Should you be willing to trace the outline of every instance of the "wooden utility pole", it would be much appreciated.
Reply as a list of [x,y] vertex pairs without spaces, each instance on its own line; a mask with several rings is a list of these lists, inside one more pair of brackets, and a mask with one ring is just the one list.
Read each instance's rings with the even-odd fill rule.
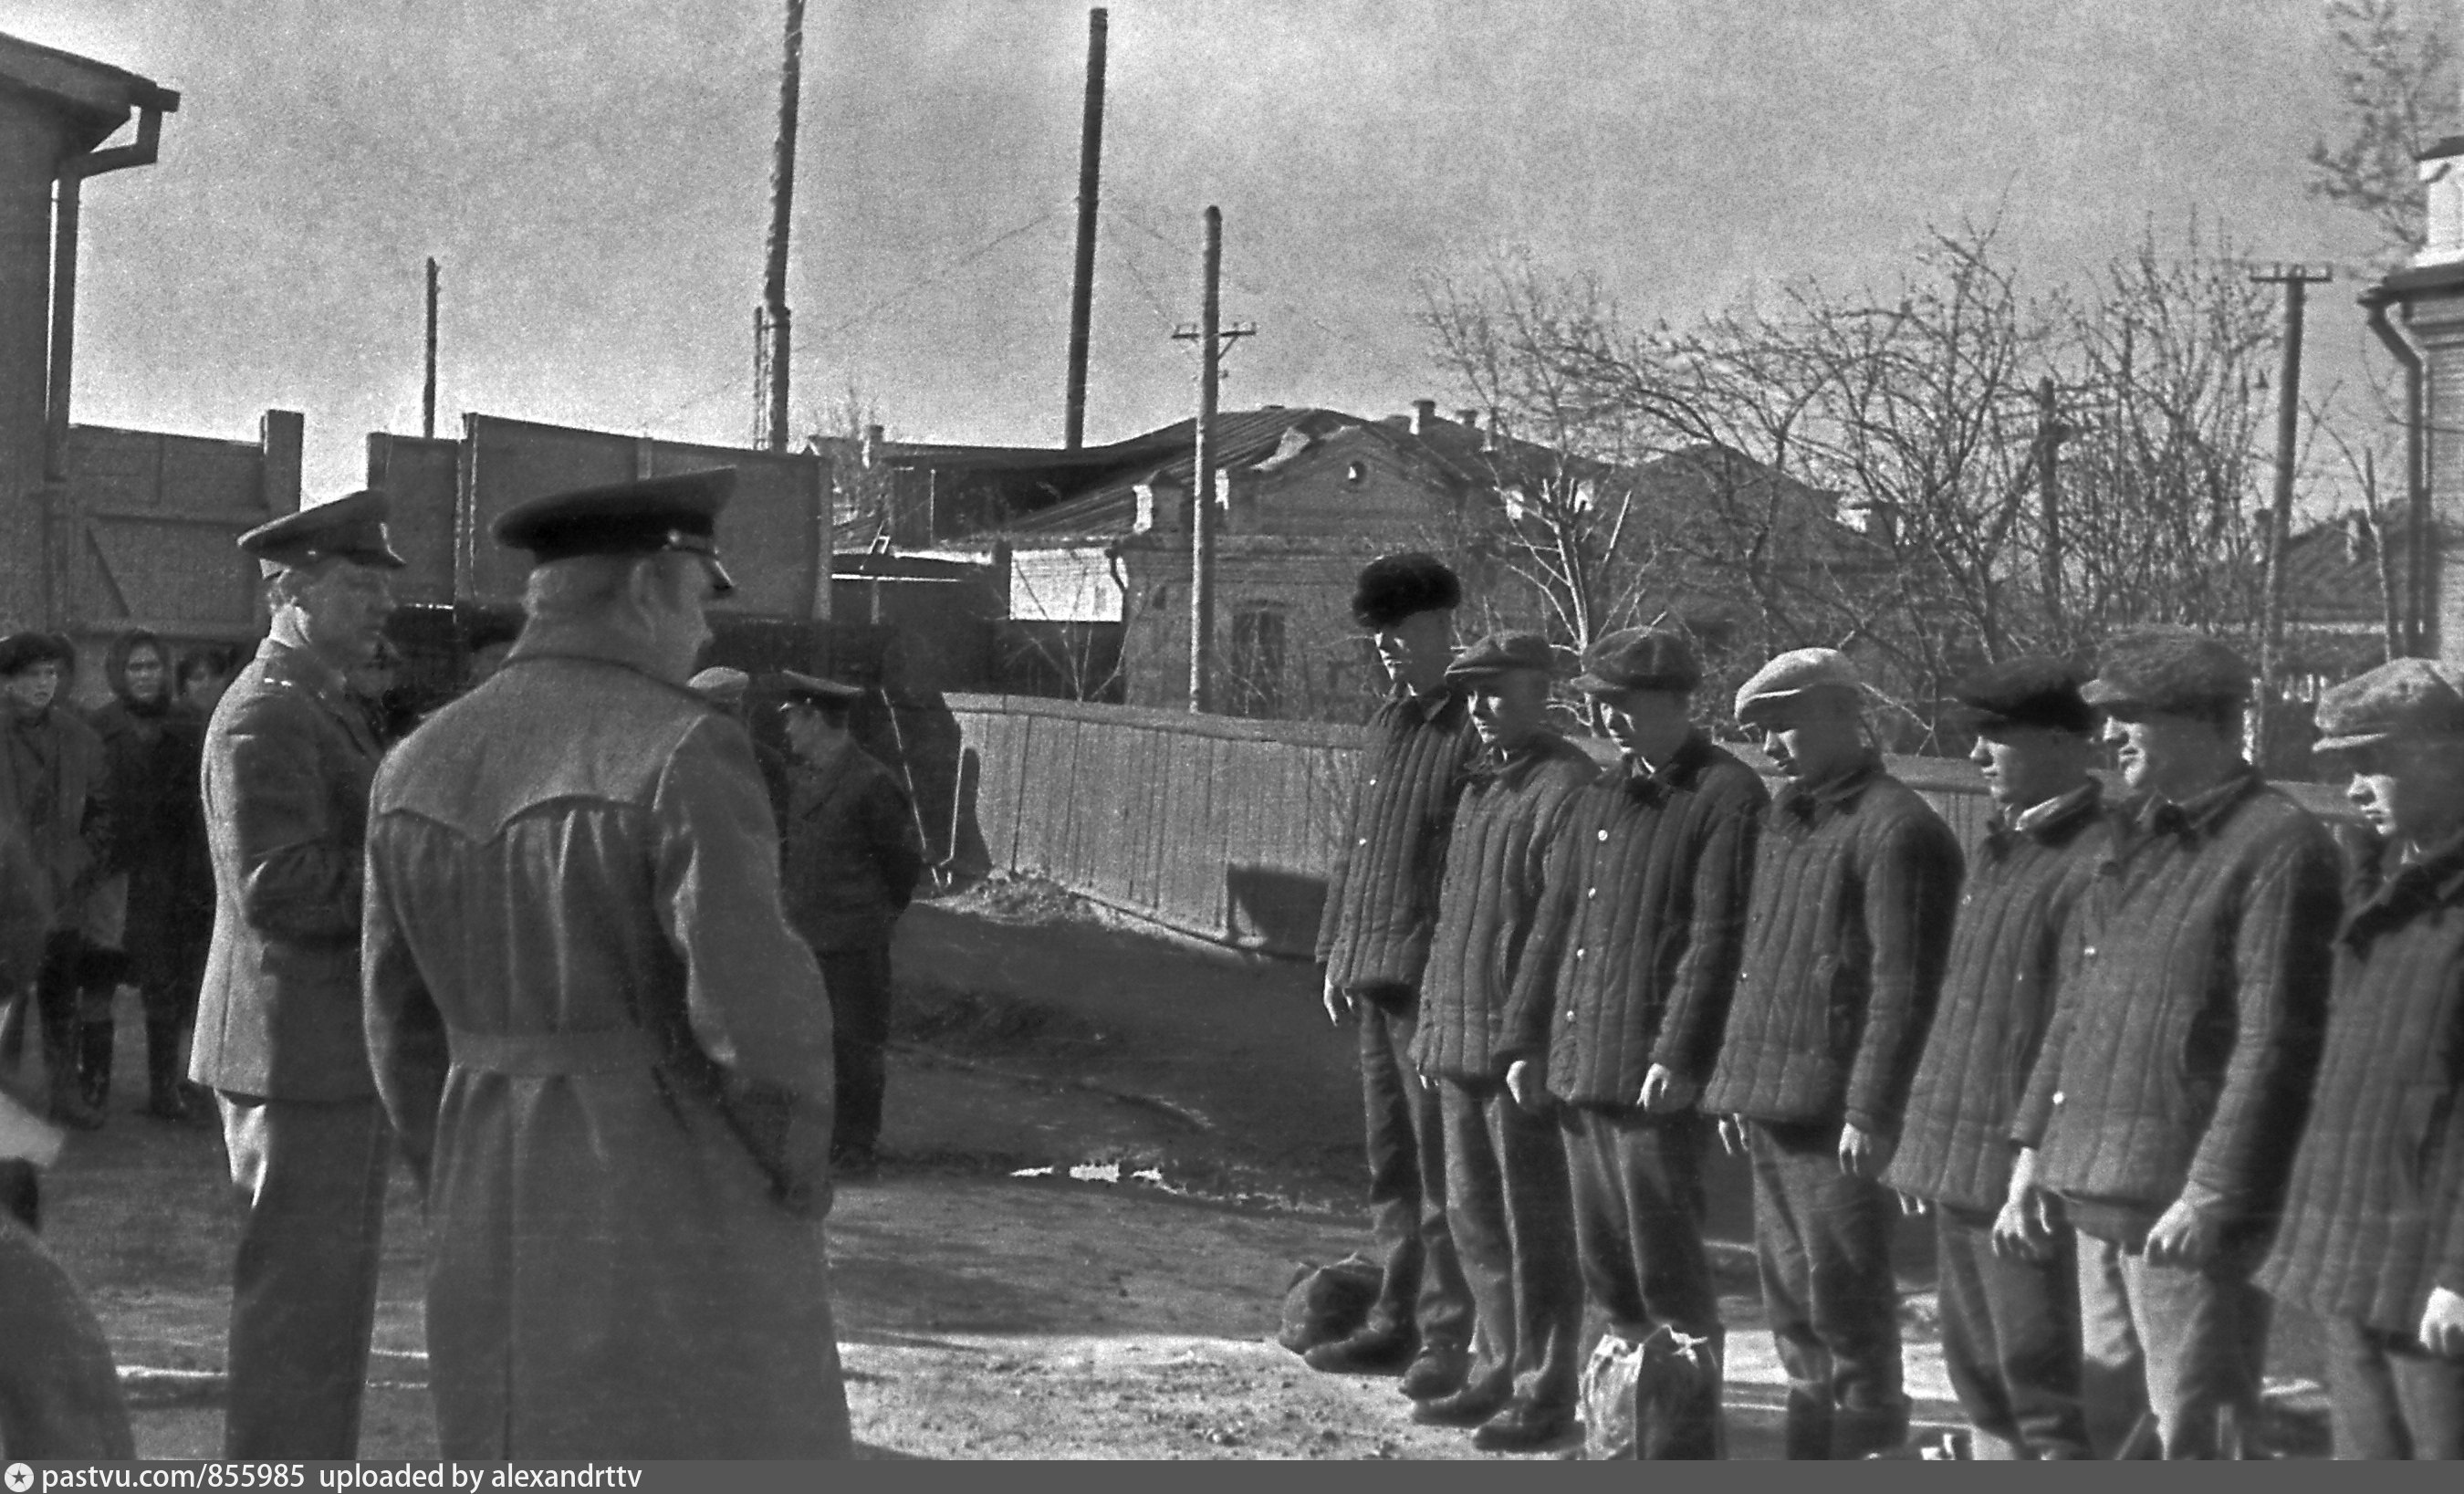
[[787,0],[777,133],[771,187],[772,215],[769,230],[762,302],[757,313],[757,445],[771,451],[784,451],[788,439],[790,330],[786,290],[801,82],[801,53],[804,0]]
[[2277,266],[2252,274],[2254,282],[2282,285],[2284,320],[2277,388],[2277,437],[2274,493],[2267,544],[2261,625],[2260,696],[2253,733],[2253,758],[2266,772],[2270,714],[2279,687],[2290,529],[2297,451],[2299,385],[2306,285],[2332,281],[2331,270],[2296,264]]
[[425,371],[423,400],[423,437],[433,440],[435,433],[437,381],[439,275],[438,262],[430,255],[426,262],[425,332]]
[[2062,537],[2058,497],[2058,449],[2076,430],[2059,417],[2055,383],[2050,376],[2041,379],[2037,392],[2037,429],[2035,450],[2041,526],[2040,585],[2047,618],[2058,629],[2062,617]]
[[1181,327],[1173,334],[1175,339],[1200,341],[1201,364],[1198,418],[1195,423],[1190,523],[1191,563],[1190,618],[1190,711],[1202,714],[1212,710],[1213,552],[1215,510],[1214,456],[1211,428],[1217,410],[1221,348],[1225,342],[1254,334],[1254,326],[1221,327],[1220,314],[1221,215],[1219,208],[1210,205],[1203,213],[1201,320],[1198,328]]
[[1096,237],[1108,26],[1108,11],[1099,8],[1090,11],[1085,98],[1066,392],[1065,449],[1075,450],[1083,446]]

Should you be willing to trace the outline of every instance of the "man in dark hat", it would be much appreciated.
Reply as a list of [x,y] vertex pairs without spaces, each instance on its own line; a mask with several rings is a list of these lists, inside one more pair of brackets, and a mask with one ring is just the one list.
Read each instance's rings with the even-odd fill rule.
[[543,497],[505,512],[495,537],[532,556],[524,630],[502,670],[434,716],[383,765],[370,802],[364,1022],[379,1086],[426,1194],[430,1253],[426,1326],[440,1445],[450,1459],[551,1461],[846,1456],[850,1433],[829,1301],[825,1231],[832,1105],[832,1019],[821,973],[781,912],[778,839],[744,730],[686,685],[711,634],[706,607],[732,587],[715,538],[735,474],[724,469]]
[[1601,729],[1619,746],[1624,764],[1577,796],[1550,850],[1540,902],[1507,1021],[1507,1085],[1520,1101],[1555,1097],[1570,1175],[1582,1282],[1616,1337],[1637,1346],[1659,1325],[1679,1335],[1695,1372],[1693,1390],[1659,1431],[1654,1455],[1672,1458],[1722,1457],[1720,1396],[1724,1330],[1702,1232],[1705,1201],[1701,1164],[1708,1131],[1694,1102],[1715,1058],[1739,966],[1757,821],[1769,798],[1757,774],[1711,741],[1688,716],[1702,670],[1686,638],[1674,630],[1634,627],[1597,640],[1573,684],[1591,697]]
[[2057,1196],[2077,1235],[2083,1360],[2082,1392],[2094,1426],[2132,1422],[2142,1385],[2167,1458],[2215,1458],[2256,1432],[2269,1305],[2249,1280],[2269,1237],[2313,1077],[2340,899],[2337,854],[2326,829],[2241,758],[2241,714],[2251,672],[2231,648],[2198,634],[2169,630],[2123,636],[2111,644],[2082,697],[2103,711],[2129,799],[2101,838],[2097,872],[2077,905],[2077,967],[2069,971],[2012,1135],[2028,1150],[2014,1162],[2013,1197],[2038,1187]]
[[1939,989],[1963,863],[1952,833],[1917,794],[1889,775],[1862,727],[1861,683],[1851,662],[1833,648],[1802,648],[1778,655],[1739,689],[1735,709],[1788,781],[1767,811],[1758,843],[1741,974],[1717,1061],[1699,1104],[1722,1121],[1724,1142],[1752,1158],[1756,1242],[1765,1304],[1790,1384],[1784,1435],[1791,1459],[1859,1458],[1901,1443],[1908,1424],[1890,1241],[1897,1202],[1880,1181],[1897,1141],[1903,1107]]
[[2338,940],[2324,1051],[2274,1245],[2255,1281],[2278,1301],[2311,1311],[2325,1327],[2335,1457],[2348,1459],[2464,1459],[2464,680],[2453,667],[2402,658],[2332,688],[2318,702],[2319,754],[2351,771],[2347,793],[2372,832],[2357,866]]
[[[43,872],[50,931],[33,996],[53,1119],[86,1130],[101,1124],[100,1110],[82,1093],[78,1046],[78,997],[97,952],[90,914],[105,873],[111,835],[107,757],[100,736],[59,698],[75,652],[57,635],[22,631],[0,641],[0,709],[6,712],[0,745],[0,810],[13,819]],[[12,1012],[9,1024],[13,1035],[24,1019]]]
[[775,824],[783,846],[788,830],[788,805],[793,766],[781,721],[763,719],[753,711],[751,674],[732,667],[715,666],[696,671],[687,685],[746,728],[773,811]]
[[357,1016],[364,826],[369,780],[381,752],[346,681],[376,646],[393,605],[388,576],[404,564],[386,540],[385,496],[364,491],[258,526],[237,541],[266,571],[272,632],[223,695],[206,731],[201,780],[217,906],[190,1057],[190,1077],[215,1090],[241,1216],[229,1343],[225,1456],[235,1459],[347,1459],[355,1456],[379,1265],[387,1136]]
[[[2054,658],[2022,657],[1981,669],[1958,683],[1947,723],[1977,735],[1970,756],[1982,772],[1996,816],[1969,860],[1939,1003],[1917,1069],[1885,1183],[1934,1213],[1943,1350],[1947,1373],[1971,1425],[1975,1457],[1987,1459],[2077,1459],[2091,1455],[2079,1392],[2079,1341],[2076,1275],[2069,1231],[2032,1199],[2005,1212],[2011,1170],[2010,1126],[2054,1005],[2064,935],[2074,905],[2096,868],[2101,788],[2093,777],[2095,714],[2080,696],[2080,672]],[[2108,1429],[2107,1454],[2127,1427]]]
[[1390,682],[1390,693],[1367,725],[1341,847],[1332,868],[1316,953],[1325,969],[1324,1000],[1330,1021],[1357,1017],[1366,1119],[1370,1206],[1382,1272],[1379,1294],[1361,1329],[1344,1339],[1311,1348],[1304,1357],[1312,1368],[1334,1373],[1403,1373],[1402,1389],[1417,1400],[1460,1390],[1468,1364],[1473,1307],[1445,1222],[1443,1153],[1436,1090],[1421,1084],[1409,1063],[1450,820],[1477,742],[1464,692],[1445,677],[1461,584],[1451,570],[1431,555],[1405,552],[1375,560],[1360,572],[1352,607]]
[[832,1005],[836,1085],[834,1168],[841,1176],[867,1176],[874,1172],[886,1085],[886,1048],[892,991],[890,957],[892,933],[926,868],[925,850],[910,797],[894,776],[857,744],[847,721],[861,689],[785,670],[770,682],[792,758],[783,845],[782,879],[788,922],[815,952]]
[[1526,1108],[1507,1088],[1507,1055],[1498,1039],[1539,900],[1544,861],[1574,795],[1596,776],[1592,760],[1547,723],[1553,654],[1539,633],[1503,630],[1471,644],[1449,667],[1446,677],[1469,693],[1471,715],[1484,749],[1471,769],[1449,833],[1438,911],[1412,1053],[1419,1073],[1437,1082],[1442,1125],[1448,1228],[1477,1307],[1477,1350],[1461,1391],[1420,1403],[1416,1421],[1476,1425],[1476,1446],[1517,1451],[1551,1443],[1573,1428],[1581,1304],[1563,1147],[1544,1095]]

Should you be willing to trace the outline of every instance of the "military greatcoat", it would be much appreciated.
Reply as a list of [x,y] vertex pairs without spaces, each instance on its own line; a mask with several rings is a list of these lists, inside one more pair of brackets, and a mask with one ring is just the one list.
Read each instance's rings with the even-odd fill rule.
[[[832,1017],[813,956],[782,916],[776,833],[749,739],[740,726],[604,634],[572,626],[528,632],[500,672],[424,725],[385,761],[371,804],[365,950],[367,1034],[383,1095],[427,1188],[429,1239],[428,1341],[443,1455],[458,1459],[806,1458],[846,1455],[849,1438],[818,1206],[793,1212],[778,1196],[782,1178],[811,1182],[825,1198],[832,1088]],[[762,1163],[748,1139],[755,1098],[775,1121]]]

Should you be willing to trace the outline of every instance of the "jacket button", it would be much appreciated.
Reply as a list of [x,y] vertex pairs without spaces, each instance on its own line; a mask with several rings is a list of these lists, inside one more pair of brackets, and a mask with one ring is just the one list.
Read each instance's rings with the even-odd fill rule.
[[1364,847],[1369,844],[1368,837],[1360,837],[1357,843],[1358,846]]
[[1597,887],[1593,887],[1587,890],[1587,898],[1595,898],[1597,893]]
[[1603,844],[1609,837],[1609,833],[1607,829],[1603,828],[1597,831],[1597,840]]
[[2088,957],[2094,957],[2097,954],[2097,949],[2093,946],[2086,946],[2083,951],[2083,955]]
[[1376,786],[1378,780],[1374,776],[1368,780],[1368,786],[1373,787]]
[[1578,946],[1573,952],[1573,958],[1580,959],[1585,956],[1585,950]]
[[2057,1090],[2052,1097],[2052,1103],[2057,1106],[2062,1105],[2065,1101],[2065,1095],[2062,1091]]

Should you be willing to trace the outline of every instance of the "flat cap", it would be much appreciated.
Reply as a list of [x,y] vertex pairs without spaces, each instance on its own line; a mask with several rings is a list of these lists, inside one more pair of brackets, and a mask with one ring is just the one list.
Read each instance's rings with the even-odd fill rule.
[[1702,667],[1686,636],[1673,629],[1636,627],[1615,631],[1596,640],[1583,656],[1583,670],[1572,680],[1573,687],[1588,693],[1607,693],[1632,690],[1646,690],[1689,692],[1701,683]]
[[767,682],[779,697],[787,702],[807,702],[824,706],[847,706],[862,698],[866,692],[862,688],[818,677],[793,670],[781,670]]
[[1553,669],[1553,653],[1546,637],[1536,632],[1509,629],[1489,633],[1464,648],[1448,666],[1444,675],[1450,679],[1475,678],[1516,670],[1534,670],[1547,672]]
[[2094,727],[2095,713],[2079,693],[2085,671],[2065,661],[2045,655],[2030,655],[1988,665],[1964,677],[1953,688],[1953,705],[1946,714],[1952,725],[1983,735],[1999,728],[2039,728],[2083,735]]
[[2464,680],[2454,671],[2419,658],[2402,658],[2385,664],[2325,691],[2319,699],[2316,715],[2320,737],[2313,749],[2319,752],[2347,751],[2399,738],[2464,737]]
[[716,517],[733,494],[735,469],[722,468],[561,493],[525,501],[504,512],[492,526],[495,538],[507,547],[528,550],[539,564],[587,555],[635,556],[675,551],[701,555],[709,564],[718,592],[733,591],[734,583],[718,560],[715,539]]
[[13,677],[39,662],[52,662],[64,670],[74,669],[74,649],[58,635],[31,630],[18,632],[0,639],[0,677]]
[[1778,654],[1740,687],[1735,698],[1734,713],[1741,723],[1749,723],[1773,707],[1815,692],[1832,691],[1861,697],[1862,682],[1852,662],[1837,649],[1810,647]]
[[258,560],[263,567],[296,567],[332,557],[386,569],[403,569],[407,562],[391,548],[385,523],[390,508],[385,493],[365,489],[272,520],[238,536],[237,547]]
[[688,680],[688,688],[723,706],[734,707],[745,698],[751,684],[751,676],[743,670],[719,666],[702,670]]
[[1370,562],[1359,573],[1351,608],[1356,625],[1366,628],[1389,627],[1419,612],[1455,608],[1461,604],[1461,584],[1454,571],[1436,557],[1420,552],[1406,552],[1382,557]]
[[2241,654],[2216,639],[2185,629],[2150,629],[2120,635],[2109,643],[2101,659],[2097,675],[2081,689],[2084,701],[2110,714],[2132,710],[2167,714],[2189,714],[2240,703],[2250,696],[2252,670]]

